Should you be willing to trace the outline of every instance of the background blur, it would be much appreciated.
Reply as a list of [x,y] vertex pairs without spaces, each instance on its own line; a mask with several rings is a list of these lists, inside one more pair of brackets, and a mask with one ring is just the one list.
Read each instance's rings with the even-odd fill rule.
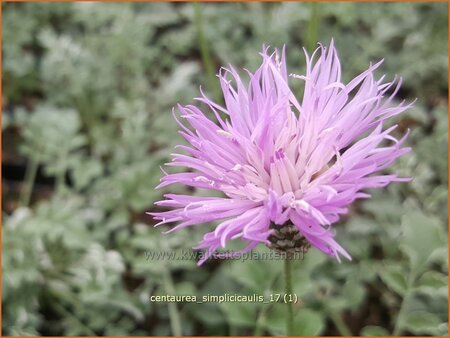
[[[398,161],[392,170],[415,178],[411,184],[398,184],[374,193],[373,198],[353,206],[349,215],[336,226],[338,241],[353,255],[353,261],[340,264],[312,249],[303,261],[297,261],[294,279],[295,291],[302,299],[296,319],[297,335],[447,335],[447,92],[447,3],[239,3],[205,4],[177,3],[3,3],[2,216],[2,283],[3,335],[172,335],[180,318],[183,335],[284,334],[285,304],[231,303],[181,304],[151,303],[149,297],[156,294],[209,295],[236,294],[249,295],[281,292],[283,284],[280,261],[210,261],[199,269],[194,260],[148,260],[147,251],[190,249],[212,224],[185,229],[172,235],[161,235],[162,228],[152,228],[153,220],[144,214],[164,192],[153,190],[161,175],[159,166],[168,160],[173,146],[182,141],[170,111],[176,103],[190,104],[199,93],[199,85],[212,97],[221,100],[215,75],[219,67],[231,63],[238,68],[257,69],[262,43],[277,47],[287,44],[288,72],[300,74],[304,71],[303,45],[311,52],[319,40],[327,45],[333,36],[340,55],[346,81],[366,69],[370,62],[386,58],[378,74],[401,75],[405,81],[398,99],[417,100],[417,105],[399,119],[400,132],[413,129],[408,142],[414,151]],[[172,191],[182,192],[185,187],[168,187]]]

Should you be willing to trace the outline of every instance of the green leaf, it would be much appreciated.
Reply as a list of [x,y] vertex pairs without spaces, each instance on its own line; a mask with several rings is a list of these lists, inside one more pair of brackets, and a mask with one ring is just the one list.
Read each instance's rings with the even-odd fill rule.
[[224,313],[229,323],[235,326],[246,326],[253,327],[255,323],[258,308],[257,303],[239,302],[224,302],[220,304],[220,306]]
[[431,296],[435,296],[446,297],[448,293],[448,276],[442,273],[434,271],[427,271],[420,277],[416,284],[415,291]]
[[345,284],[342,291],[342,294],[346,301],[346,307],[351,308],[349,309],[355,310],[359,307],[365,296],[365,289],[361,281],[354,279],[349,279]]
[[295,281],[293,287],[294,293],[301,297],[308,294],[313,291],[316,286],[312,277],[313,271],[320,266],[320,265],[327,260],[327,256],[318,250],[314,249],[310,249],[304,256],[304,259],[300,261],[293,261],[293,280]]
[[408,288],[407,273],[401,266],[396,264],[392,264],[388,265],[387,264],[380,267],[379,275],[385,284],[392,290],[400,295],[404,295]]
[[319,335],[322,331],[324,327],[324,320],[323,316],[319,313],[311,310],[305,309],[300,309],[298,314],[296,314],[294,324],[294,334],[300,336],[315,336]]
[[389,332],[384,328],[379,326],[370,325],[365,327],[361,330],[361,336],[385,336],[383,337],[389,336]]
[[[374,214],[378,219],[387,221],[392,220],[399,220],[400,216],[400,211],[402,210],[402,206],[399,201],[395,196],[388,195],[384,194],[381,198],[379,194],[375,194],[374,198],[365,202],[363,205],[364,210],[368,211]],[[384,210],[381,214],[380,210]]]
[[[299,308],[294,315],[294,336],[311,336],[320,334],[324,327],[325,321],[323,315],[307,308]],[[265,324],[266,329],[273,335],[286,335],[287,304],[281,303],[276,305],[268,315]]]
[[416,311],[406,315],[404,321],[404,328],[410,331],[415,334],[419,335],[422,334],[441,335],[439,327],[442,322],[438,316],[434,314],[424,311]]
[[91,159],[77,159],[78,163],[77,161],[76,165],[71,173],[74,180],[74,185],[79,189],[87,187],[93,180],[101,175],[103,170],[101,162],[97,160]]
[[420,211],[411,211],[406,215],[403,216],[401,225],[402,231],[402,236],[400,239],[400,247],[410,259],[412,274],[417,275],[431,262],[430,257],[437,250],[445,246],[445,236],[440,220],[435,217],[426,215]]
[[210,325],[218,325],[224,323],[224,318],[223,314],[217,304],[209,303],[198,304],[192,303],[194,304],[188,304],[189,312],[198,320],[203,323]]
[[251,260],[243,261],[236,261],[230,266],[231,271],[230,271],[232,278],[236,280],[240,284],[246,286],[252,292],[262,293],[266,290],[270,289],[274,279],[282,272],[283,265],[281,261]]

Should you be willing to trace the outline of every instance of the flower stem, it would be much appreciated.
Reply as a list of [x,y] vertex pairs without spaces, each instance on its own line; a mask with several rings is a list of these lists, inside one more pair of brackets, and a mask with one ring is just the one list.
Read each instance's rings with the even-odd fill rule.
[[39,159],[34,157],[32,157],[29,162],[26,169],[25,178],[20,200],[21,201],[21,205],[26,207],[29,206],[30,201],[33,188],[35,179],[36,177],[39,164]]
[[[291,295],[293,294],[292,283],[292,264],[291,259],[287,258],[286,258],[284,262],[285,284],[285,294],[287,295]],[[293,335],[294,327],[294,313],[293,302],[287,302],[288,310],[288,314],[286,318],[286,334],[287,336],[291,336]]]

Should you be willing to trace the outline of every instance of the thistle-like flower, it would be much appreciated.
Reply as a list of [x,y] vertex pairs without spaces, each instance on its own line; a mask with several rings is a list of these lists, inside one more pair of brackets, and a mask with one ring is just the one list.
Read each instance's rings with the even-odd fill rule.
[[[180,133],[190,145],[178,145],[185,154],[173,154],[173,160],[166,165],[190,168],[184,172],[165,174],[158,188],[176,183],[197,188],[215,190],[223,193],[225,197],[203,197],[186,195],[168,194],[156,205],[173,208],[168,211],[151,213],[161,224],[179,222],[171,231],[206,222],[217,221],[221,222],[210,232],[206,233],[197,248],[208,250],[200,265],[220,247],[225,247],[228,241],[238,239],[246,243],[245,252],[262,243],[279,250],[294,250],[311,245],[339,260],[339,254],[351,260],[350,255],[335,241],[332,227],[355,199],[371,197],[363,189],[383,187],[394,181],[409,181],[394,174],[379,173],[411,149],[401,147],[408,133],[398,140],[391,135],[396,126],[384,129],[383,122],[409,108],[412,104],[394,104],[393,99],[400,87],[402,81],[383,82],[384,76],[376,80],[373,73],[383,61],[378,62],[346,84],[342,84],[340,62],[332,40],[329,48],[320,45],[310,58],[306,52],[306,74],[301,76],[287,73],[284,49],[269,55],[267,47],[263,49],[261,66],[253,73],[248,72],[249,80],[246,86],[233,67],[220,70],[219,77],[225,103],[224,108],[203,95],[198,99],[214,114],[217,121],[213,121],[194,105],[178,106],[180,116],[193,128],[188,128],[175,117],[182,129]],[[287,84],[289,76],[294,81],[304,81],[304,91],[301,104]]]

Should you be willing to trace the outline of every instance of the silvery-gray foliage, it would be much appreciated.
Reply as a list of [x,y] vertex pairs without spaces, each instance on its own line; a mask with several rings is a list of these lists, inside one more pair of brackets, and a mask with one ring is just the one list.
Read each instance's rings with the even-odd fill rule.
[[[213,96],[199,44],[197,15],[193,4],[149,3],[3,3],[3,163],[38,168],[29,204],[18,197],[26,183],[11,181],[9,169],[3,170],[3,335],[171,335],[168,304],[149,302],[150,294],[208,295],[282,293],[281,265],[278,261],[215,261],[198,268],[192,260],[146,260],[145,251],[169,251],[192,247],[204,231],[193,228],[169,237],[152,227],[151,218],[143,215],[164,192],[153,190],[160,176],[160,165],[168,160],[170,149],[181,140],[170,111],[177,102],[186,103],[198,95],[198,86]],[[393,186],[356,205],[339,227],[339,240],[352,254],[354,261],[339,264],[312,249],[294,268],[294,290],[301,300],[295,320],[297,335],[447,335],[447,137],[447,4],[443,3],[244,3],[202,4],[203,32],[215,67],[229,63],[254,70],[259,61],[255,53],[264,43],[279,47],[286,43],[290,69],[300,69],[304,63],[300,47],[312,45],[312,41],[328,42],[333,36],[345,63],[345,75],[354,76],[371,62],[385,57],[384,72],[405,77],[400,97],[410,100],[418,98],[417,104],[399,121],[401,129],[412,128],[409,144],[414,151],[397,162],[395,171],[415,179],[409,184]],[[285,307],[272,304],[244,303],[177,304],[184,335],[284,334]]]

